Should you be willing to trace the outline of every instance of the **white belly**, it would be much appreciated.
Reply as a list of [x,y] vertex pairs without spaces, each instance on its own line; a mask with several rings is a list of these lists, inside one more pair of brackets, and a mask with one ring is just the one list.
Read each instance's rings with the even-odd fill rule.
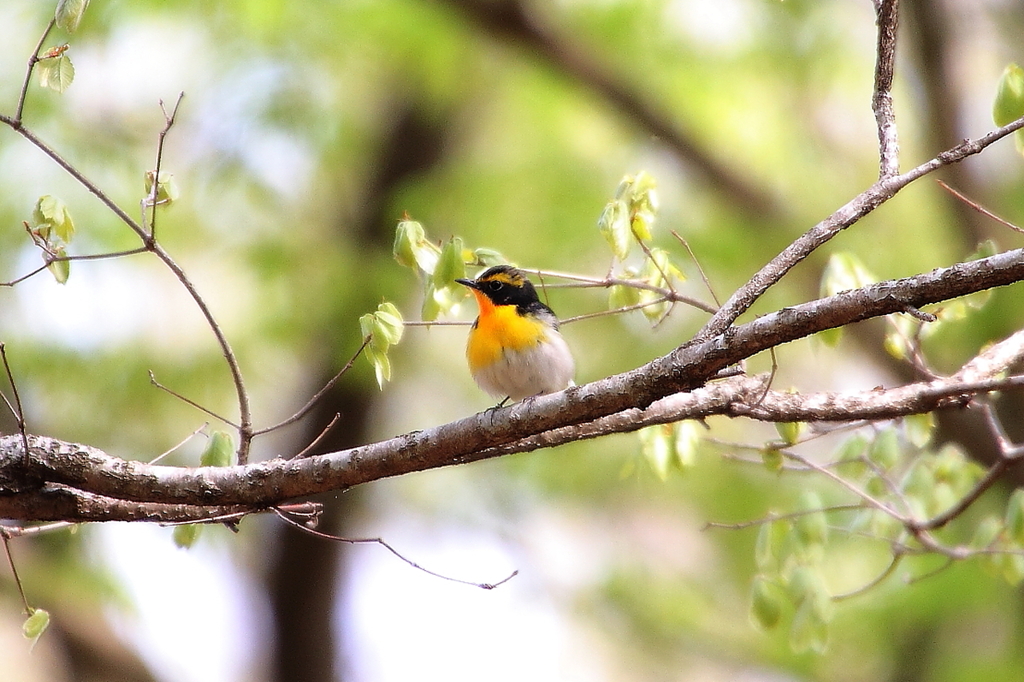
[[574,361],[567,344],[558,332],[549,331],[547,341],[524,350],[504,352],[502,358],[492,365],[477,372],[473,377],[479,386],[494,397],[503,398],[507,396],[514,401],[541,394],[553,393],[573,385]]

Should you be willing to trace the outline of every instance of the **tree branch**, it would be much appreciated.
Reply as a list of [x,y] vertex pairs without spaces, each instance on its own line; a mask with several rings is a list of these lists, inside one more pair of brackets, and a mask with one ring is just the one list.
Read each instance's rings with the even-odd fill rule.
[[[972,379],[961,384],[925,384],[886,393],[870,392],[857,397],[788,403],[786,398],[770,393],[754,407],[744,406],[753,384],[737,380],[731,394],[713,386],[694,391],[720,370],[766,349],[828,329],[972,293],[980,290],[1024,280],[1024,250],[1017,250],[904,279],[884,282],[772,313],[706,341],[693,341],[637,369],[551,395],[540,396],[503,409],[485,411],[462,420],[359,447],[297,460],[276,459],[247,466],[187,468],[154,466],[110,457],[97,449],[36,436],[30,438],[31,464],[25,468],[20,438],[0,437],[0,495],[33,493],[51,482],[101,496],[136,502],[206,506],[241,505],[257,509],[318,492],[341,489],[387,477],[553,445],[560,436],[552,430],[598,428],[632,431],[639,427],[631,412],[589,428],[583,425],[630,410],[647,410],[654,402],[672,395],[692,410],[677,409],[671,420],[705,416],[715,404],[719,413],[783,420],[887,418],[928,411],[944,404],[963,404],[956,396],[1004,388],[1013,383]],[[1007,350],[1001,357],[1015,356]]]
[[895,67],[896,41],[899,12],[899,0],[877,0],[876,7],[878,33],[874,90],[872,105],[878,130],[879,146],[879,179],[896,176],[899,172],[899,156],[898,135],[891,91]]
[[910,183],[944,166],[956,163],[983,150],[995,142],[1024,127],[1024,116],[975,140],[967,140],[903,174],[881,179],[795,240],[738,289],[698,333],[695,338],[705,340],[723,332],[766,291],[780,280],[787,272],[809,256],[812,252],[888,200]]

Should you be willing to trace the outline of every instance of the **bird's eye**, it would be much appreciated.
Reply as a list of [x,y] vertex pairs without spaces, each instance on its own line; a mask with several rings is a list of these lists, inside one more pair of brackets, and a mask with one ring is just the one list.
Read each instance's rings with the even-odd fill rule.
[[503,282],[493,280],[486,283],[487,288],[492,292],[496,292],[501,290],[503,286]]

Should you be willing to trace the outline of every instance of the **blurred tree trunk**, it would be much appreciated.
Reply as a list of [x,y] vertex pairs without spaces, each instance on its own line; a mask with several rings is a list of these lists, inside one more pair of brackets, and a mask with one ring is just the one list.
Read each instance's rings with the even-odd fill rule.
[[[335,589],[343,586],[350,546],[313,537],[291,528],[282,528],[268,581],[273,620],[274,646],[271,663],[271,679],[277,682],[331,682],[345,678],[345,670],[335,670],[339,660],[343,668],[353,655],[343,651],[343,635],[334,628],[333,608],[340,601]],[[339,220],[337,238],[356,243],[368,264],[390,255],[396,217],[387,213],[393,193],[405,180],[438,164],[445,149],[446,130],[425,119],[412,103],[405,103],[393,111],[393,122],[381,144],[379,157],[370,174],[364,205],[355,212],[358,217],[350,225]],[[318,446],[315,452],[327,452],[361,444],[368,440],[367,423],[377,389],[369,384],[350,380],[339,382],[306,419],[307,426],[292,451],[298,452],[314,439],[336,414],[342,415],[337,425]],[[362,298],[352,300],[358,310],[345,311],[346,324],[326,324],[323,336],[310,346],[325,349],[353,347],[353,319],[375,307],[378,294],[366,286]],[[348,521],[357,515],[363,492],[355,490],[320,500],[326,507],[320,530],[344,536],[352,531]],[[316,385],[325,385],[338,369],[333,366],[321,367]],[[369,277],[371,272],[353,272],[351,278]]]

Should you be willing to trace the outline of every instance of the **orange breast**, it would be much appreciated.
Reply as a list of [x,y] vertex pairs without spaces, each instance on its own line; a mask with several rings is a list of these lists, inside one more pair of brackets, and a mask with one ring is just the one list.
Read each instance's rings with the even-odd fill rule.
[[476,372],[480,368],[489,366],[501,359],[504,349],[516,351],[526,349],[536,345],[545,338],[545,324],[528,317],[521,316],[514,305],[496,306],[483,294],[474,290],[480,310],[480,314],[469,336],[467,348],[467,357],[471,371]]

